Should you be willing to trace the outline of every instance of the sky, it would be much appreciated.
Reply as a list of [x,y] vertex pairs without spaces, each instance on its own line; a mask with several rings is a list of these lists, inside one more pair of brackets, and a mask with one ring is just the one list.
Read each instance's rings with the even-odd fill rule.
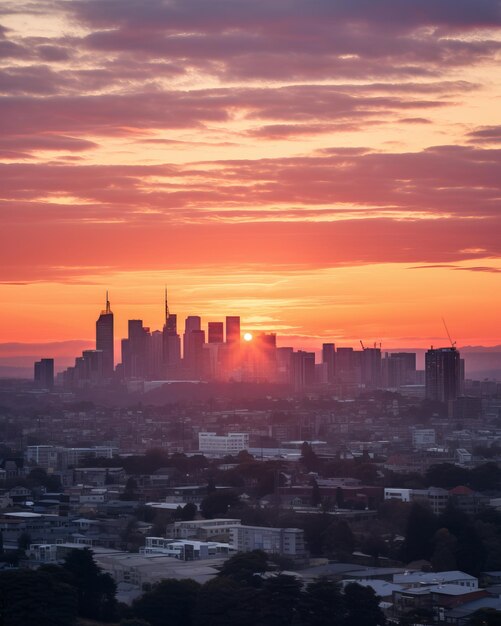
[[388,348],[448,345],[442,317],[459,346],[500,344],[501,294],[501,71],[501,3],[494,0],[8,0],[0,4],[0,352],[15,356],[27,350],[19,344],[75,347],[70,340],[93,340],[94,323],[109,290],[118,336],[125,336],[127,319],[140,318],[153,329],[163,326],[163,287],[168,287],[170,308],[180,316],[200,314],[205,322],[240,313],[244,330],[278,332],[280,345],[311,347],[328,340],[344,346],[378,343]]

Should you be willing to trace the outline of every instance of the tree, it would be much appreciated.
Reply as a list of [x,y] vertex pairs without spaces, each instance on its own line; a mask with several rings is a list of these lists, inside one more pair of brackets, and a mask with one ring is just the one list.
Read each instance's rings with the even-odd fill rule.
[[93,558],[92,552],[88,548],[73,550],[68,554],[62,567],[68,573],[68,582],[77,589],[78,599],[78,613],[83,617],[107,621],[113,620],[116,610],[116,585],[109,574],[102,573]]
[[237,582],[244,584],[249,584],[253,587],[256,583],[256,574],[262,574],[268,570],[267,554],[260,550],[254,550],[254,551],[238,553],[234,555],[224,562],[219,574],[220,577],[227,577],[232,579]]
[[289,575],[279,574],[266,579],[263,583],[261,591],[258,597],[258,606],[256,607],[258,616],[256,622],[261,626],[289,626],[292,622],[298,603],[301,591],[301,583],[297,581],[295,577]]
[[350,583],[345,587],[344,594],[345,605],[347,613],[344,624],[346,626],[383,626],[387,623],[385,617],[379,606],[379,600],[372,588],[359,585],[356,583]]
[[308,472],[317,472],[320,466],[320,461],[317,456],[312,447],[309,443],[305,441],[301,447],[301,454],[300,461]]
[[388,548],[383,538],[379,535],[375,533],[372,533],[365,537],[361,547],[362,551],[363,552],[373,557],[374,565],[376,568],[379,564],[379,559],[380,555],[386,556],[388,553]]
[[24,531],[19,535],[17,542],[18,548],[18,549],[24,551],[28,549],[31,543],[31,536],[28,532]]
[[457,569],[457,565],[455,555],[457,540],[455,536],[451,534],[447,528],[441,528],[436,532],[433,540],[435,548],[431,558],[432,567],[435,572],[447,571]]
[[239,499],[236,493],[232,491],[225,491],[221,492],[216,492],[209,495],[203,500],[200,506],[200,510],[204,518],[211,519],[226,514],[230,507],[238,505]]
[[77,615],[77,600],[75,591],[72,587],[53,578],[46,572],[26,570],[0,573],[0,623],[9,626],[73,626]]
[[184,521],[191,521],[195,519],[198,510],[196,505],[194,503],[188,502],[182,509],[181,516],[181,520]]
[[464,484],[468,482],[469,473],[467,469],[458,466],[451,463],[443,463],[439,464],[435,464],[428,468],[425,477],[427,484],[430,486],[440,487],[446,489],[451,489],[456,486]]
[[405,541],[403,547],[403,560],[408,563],[415,560],[430,559],[432,548],[432,540],[437,529],[437,521],[431,510],[427,507],[417,503],[413,503],[408,518],[406,528]]
[[145,620],[152,626],[192,626],[194,609],[200,587],[198,583],[192,580],[165,579],[154,585],[151,591],[147,592],[133,602],[132,609],[135,616]]
[[228,577],[218,577],[207,582],[199,591],[193,622],[193,626],[232,626],[236,624],[240,626],[255,626],[255,608],[259,592],[257,588],[244,585]]
[[486,609],[481,609],[475,612],[467,621],[465,626],[501,626],[501,612],[493,609],[488,608]]
[[342,624],[343,622],[345,611],[344,599],[337,584],[325,578],[320,578],[307,585],[305,592],[302,595],[298,608],[302,624],[305,626],[324,626],[327,624]]
[[311,501],[311,506],[313,507],[317,507],[321,504],[322,500],[321,493],[317,480],[313,477],[311,484],[312,484]]

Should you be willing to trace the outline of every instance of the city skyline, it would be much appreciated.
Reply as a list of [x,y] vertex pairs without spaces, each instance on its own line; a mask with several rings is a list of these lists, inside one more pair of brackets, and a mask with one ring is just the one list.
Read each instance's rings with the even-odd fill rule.
[[274,331],[305,347],[326,339],[354,345],[361,338],[397,347],[426,347],[444,339],[440,320],[443,316],[460,345],[499,345],[501,249],[500,245],[499,54],[501,49],[499,4],[496,0],[453,2],[387,0],[377,7],[362,1],[233,2],[228,0],[209,5],[197,0],[36,2],[6,0],[0,18],[0,95],[0,160],[2,227],[0,234],[0,343],[42,343],[85,339],[102,292],[109,287],[119,314],[119,334],[136,311],[150,327],[158,327],[162,317],[156,298],[165,283],[172,287],[180,317],[197,310],[216,320],[223,310],[240,314],[250,326]]

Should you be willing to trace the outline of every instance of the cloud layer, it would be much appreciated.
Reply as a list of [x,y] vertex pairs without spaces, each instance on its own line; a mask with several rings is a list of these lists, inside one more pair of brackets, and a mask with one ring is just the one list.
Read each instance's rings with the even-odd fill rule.
[[501,258],[499,85],[495,83],[500,54],[501,3],[497,0],[335,0],[211,0],[45,0],[37,3],[6,0],[0,10],[0,262],[1,283],[88,282],[114,272],[249,265],[319,269],[391,262],[426,268],[430,277],[444,269],[469,271],[494,281],[499,278],[496,260]]

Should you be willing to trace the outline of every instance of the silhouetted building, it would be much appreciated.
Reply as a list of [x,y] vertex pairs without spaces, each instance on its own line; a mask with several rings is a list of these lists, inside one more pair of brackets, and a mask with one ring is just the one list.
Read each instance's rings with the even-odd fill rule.
[[336,357],[335,348],[335,344],[331,343],[323,343],[322,346],[322,363],[326,365],[327,370],[326,375],[328,384],[334,382],[335,370],[335,361]]
[[224,343],[224,326],[223,322],[208,322],[208,343],[212,344],[213,343]]
[[399,352],[397,353],[386,354],[382,362],[382,368],[383,386],[387,388],[398,388],[404,385],[411,385],[416,384],[416,353]]
[[342,347],[336,349],[336,368],[335,377],[337,382],[341,383],[354,384],[360,382],[360,353],[355,352],[351,347]]
[[122,340],[122,360],[124,375],[126,379],[136,378],[139,379],[145,379],[147,372],[147,354],[149,334],[149,330],[143,327],[143,320],[128,320],[128,338]]
[[183,338],[183,359],[186,372],[189,377],[199,378],[202,374],[204,362],[204,355],[203,351],[205,340],[205,333],[201,328],[201,318],[198,316],[187,316],[185,323],[185,330]]
[[104,378],[111,378],[114,371],[114,317],[110,307],[110,303],[108,297],[108,292],[106,292],[106,307],[101,313],[96,323],[96,350],[102,351],[102,370]]
[[361,381],[364,386],[368,388],[380,388],[382,383],[381,376],[381,350],[378,348],[364,348],[360,354],[361,374]]
[[300,391],[314,384],[315,380],[315,353],[313,352],[298,351],[291,354],[291,383],[295,391]]
[[44,358],[34,363],[34,379],[36,386],[45,389],[52,389],[54,385],[54,359],[50,358]]
[[458,351],[455,347],[445,348],[431,349],[426,352],[425,359],[425,375],[426,395],[427,399],[448,403],[456,399],[460,393],[461,370],[460,361],[460,355]]
[[240,316],[226,316],[226,342],[229,344],[240,344]]
[[163,372],[164,376],[170,377],[177,374],[181,363],[181,346],[180,337],[177,331],[177,315],[170,313],[168,305],[167,294],[167,290],[165,290],[165,321],[162,333],[163,335]]

